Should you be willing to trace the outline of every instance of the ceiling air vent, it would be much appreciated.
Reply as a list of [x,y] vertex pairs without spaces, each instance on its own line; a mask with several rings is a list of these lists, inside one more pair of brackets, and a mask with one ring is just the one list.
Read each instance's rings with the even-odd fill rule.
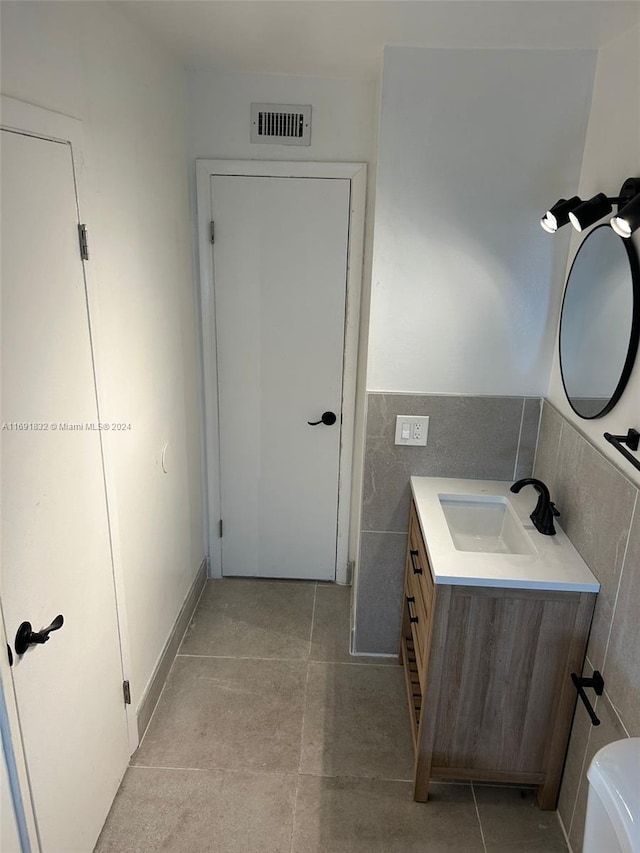
[[251,143],[264,143],[309,146],[311,129],[311,106],[307,106],[280,104],[255,104],[251,105]]

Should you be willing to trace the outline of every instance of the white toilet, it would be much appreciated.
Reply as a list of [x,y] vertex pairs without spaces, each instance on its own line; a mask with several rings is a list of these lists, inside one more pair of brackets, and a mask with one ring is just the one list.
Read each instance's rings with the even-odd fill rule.
[[595,754],[588,771],[589,789],[583,846],[583,853],[640,853],[640,738],[629,738],[608,744]]

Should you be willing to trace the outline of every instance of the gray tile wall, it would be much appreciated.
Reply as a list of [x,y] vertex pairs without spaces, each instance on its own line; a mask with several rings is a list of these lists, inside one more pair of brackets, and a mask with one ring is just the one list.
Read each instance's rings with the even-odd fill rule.
[[574,853],[581,852],[588,790],[586,771],[597,750],[612,741],[631,736],[640,736],[640,505],[637,488],[545,400],[543,407],[534,475],[546,482],[561,513],[560,523],[601,584],[588,647],[585,671],[588,676],[597,668],[605,680],[605,692],[594,705],[602,725],[593,727],[581,702],[577,705],[560,795],[558,810]]
[[[506,480],[511,481],[532,473],[541,406],[540,398],[369,393],[367,399],[367,413],[360,551],[356,587],[355,652],[367,654],[398,654],[403,575],[410,497],[409,478],[414,475]],[[402,414],[430,416],[427,447],[395,446],[395,417]]]

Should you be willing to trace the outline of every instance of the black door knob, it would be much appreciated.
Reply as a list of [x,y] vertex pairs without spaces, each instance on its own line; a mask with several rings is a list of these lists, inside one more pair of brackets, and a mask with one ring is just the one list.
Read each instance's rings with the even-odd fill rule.
[[38,632],[34,632],[30,622],[23,622],[18,629],[16,635],[14,644],[16,653],[20,655],[24,654],[28,647],[33,644],[44,644],[49,638],[49,634],[53,631],[59,630],[62,626],[64,622],[63,615],[59,614],[50,625]]
[[337,418],[335,412],[327,411],[323,413],[320,421],[314,422],[308,422],[309,425],[314,426],[321,424],[321,423],[325,425],[330,426],[336,423]]

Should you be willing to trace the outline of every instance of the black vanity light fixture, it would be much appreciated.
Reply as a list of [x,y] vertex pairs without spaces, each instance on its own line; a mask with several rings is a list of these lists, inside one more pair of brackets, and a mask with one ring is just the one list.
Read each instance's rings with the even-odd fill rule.
[[582,200],[577,196],[568,199],[559,199],[545,214],[541,219],[541,225],[543,229],[549,233],[555,233],[561,227],[569,222],[569,213],[582,204]]
[[602,192],[585,201],[576,195],[569,200],[561,199],[549,209],[541,219],[541,227],[549,233],[554,233],[569,221],[577,231],[581,232],[612,212],[612,204],[618,205],[618,213],[610,222],[612,228],[622,237],[629,237],[640,225],[640,178],[627,178],[623,184],[617,197],[608,197]]
[[629,238],[633,232],[640,228],[640,194],[637,194],[632,200],[623,207],[620,208],[617,215],[613,217],[610,221],[611,226],[618,235],[624,238]]
[[612,212],[612,203],[618,200],[609,198],[604,193],[599,193],[580,205],[569,213],[569,219],[576,231],[581,232]]

